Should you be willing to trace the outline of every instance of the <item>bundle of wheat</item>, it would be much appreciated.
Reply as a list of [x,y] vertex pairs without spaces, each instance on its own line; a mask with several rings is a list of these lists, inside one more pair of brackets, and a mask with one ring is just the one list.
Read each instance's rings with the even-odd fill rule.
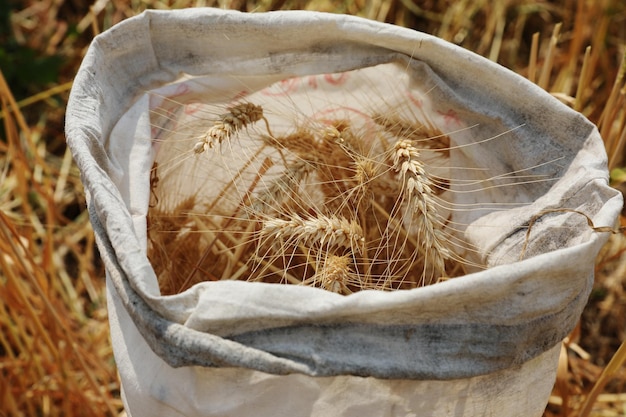
[[[152,110],[158,148],[151,176],[152,201],[148,215],[149,255],[164,294],[180,293],[197,282],[234,279],[317,286],[347,295],[362,289],[390,290],[416,288],[487,267],[482,253],[462,236],[467,225],[455,219],[455,214],[523,206],[507,201],[489,201],[480,193],[488,187],[509,187],[536,182],[554,182],[556,177],[539,172],[536,165],[505,172],[485,166],[451,167],[450,156],[468,147],[506,139],[508,131],[461,146],[453,139],[459,132],[472,134],[472,127],[428,110],[428,93],[418,98],[415,93],[391,85],[384,96],[379,84],[372,82],[377,71],[387,71],[390,80],[408,78],[400,64],[389,64],[382,67],[284,80],[239,99],[234,103],[203,105],[181,102],[185,97],[163,99],[162,105]],[[175,127],[163,128],[165,105],[171,107],[167,111],[182,114]],[[330,81],[361,86],[346,97],[345,86],[332,87]],[[458,203],[457,195],[473,200],[471,204]],[[541,169],[557,162],[550,159],[541,164]]]

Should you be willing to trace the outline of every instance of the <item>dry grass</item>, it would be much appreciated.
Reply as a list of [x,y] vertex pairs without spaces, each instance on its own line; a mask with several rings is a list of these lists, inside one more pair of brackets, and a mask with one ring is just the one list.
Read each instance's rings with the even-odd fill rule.
[[[4,135],[0,145],[0,358],[0,415],[98,416],[119,414],[121,406],[105,316],[103,272],[98,263],[78,175],[63,144],[63,113],[70,82],[89,40],[99,32],[147,7],[164,8],[215,4],[211,1],[97,1],[90,3],[44,0],[23,2],[17,6],[12,21],[16,42],[46,56],[60,54],[67,62],[54,83],[13,100],[17,86],[0,82]],[[278,8],[302,8],[349,13],[411,27],[438,35],[497,61],[536,82],[598,125],[605,141],[612,168],[623,167],[626,117],[623,53],[626,40],[626,6],[620,0],[582,1],[567,0],[498,2],[453,0],[441,2],[403,0],[392,2],[271,1],[257,4],[234,0],[226,3],[228,7],[253,11]],[[624,415],[626,373],[620,368],[624,360],[624,271],[626,242],[623,235],[615,235],[598,259],[595,288],[578,330],[571,335],[565,346],[556,387],[545,416],[605,416]],[[345,292],[342,282],[354,280],[357,270],[342,253],[327,257],[310,280],[320,282],[325,288]],[[307,164],[295,163],[266,192],[277,193],[297,177],[306,175]],[[360,195],[371,193],[367,179],[380,174],[363,159],[352,174],[362,185]],[[386,118],[387,124],[399,129],[417,130]],[[186,201],[177,208],[182,213],[195,203]],[[202,227],[202,219],[194,219],[194,227]],[[215,231],[214,224],[203,226]],[[616,174],[616,187],[622,186]]]
[[4,80],[0,76],[0,88],[6,141],[1,143],[0,240],[0,264],[2,272],[0,284],[0,409],[3,415],[75,415],[75,409],[87,415],[115,414],[120,406],[118,389],[106,322],[105,302],[102,289],[102,271],[94,261],[95,247],[85,212],[76,212],[84,203],[79,178],[68,151],[60,157],[49,153],[37,126],[27,126]]

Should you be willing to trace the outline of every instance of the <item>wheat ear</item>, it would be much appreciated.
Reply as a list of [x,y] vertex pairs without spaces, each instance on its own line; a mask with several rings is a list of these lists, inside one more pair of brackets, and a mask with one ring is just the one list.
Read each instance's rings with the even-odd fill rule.
[[365,240],[361,226],[356,222],[335,216],[323,216],[308,218],[304,218],[296,214],[287,219],[268,219],[263,222],[261,232],[261,237],[265,239],[286,241],[297,244],[304,244],[305,246],[312,247],[319,243],[319,247],[329,247],[349,248],[355,251],[362,252],[364,247]]
[[349,255],[344,255],[340,256],[331,254],[324,258],[323,264],[321,267],[313,277],[309,279],[314,283],[319,282],[319,285],[325,290],[341,294],[349,294],[353,292],[347,287],[347,284],[355,281],[355,274],[351,267],[352,260]]
[[215,146],[216,143],[220,144],[224,141],[228,140],[240,130],[251,124],[264,118],[262,107],[252,103],[246,102],[228,108],[228,112],[219,116],[219,120],[215,122],[193,147],[194,153],[202,153]]
[[282,175],[275,179],[266,189],[259,193],[256,199],[254,199],[251,205],[253,215],[258,215],[261,213],[268,213],[272,210],[278,210],[281,206],[283,202],[288,201],[293,198],[292,196],[297,193],[300,186],[301,181],[307,177],[314,168],[314,164],[301,160],[297,160],[285,166],[285,170]]
[[373,115],[373,122],[384,128],[387,132],[396,137],[415,141],[419,142],[420,146],[433,150],[441,152],[444,156],[449,157],[450,151],[450,138],[429,124],[412,123],[397,117],[391,117],[379,115]]
[[445,234],[438,228],[439,220],[433,195],[432,182],[428,177],[420,158],[419,150],[413,146],[411,141],[407,139],[400,139],[394,146],[395,153],[393,163],[395,171],[399,173],[403,186],[403,192],[407,194],[407,199],[412,205],[413,211],[419,214],[418,225],[418,231],[426,259],[431,261],[433,265],[441,274],[445,275],[445,260],[450,258],[450,252],[445,246]]

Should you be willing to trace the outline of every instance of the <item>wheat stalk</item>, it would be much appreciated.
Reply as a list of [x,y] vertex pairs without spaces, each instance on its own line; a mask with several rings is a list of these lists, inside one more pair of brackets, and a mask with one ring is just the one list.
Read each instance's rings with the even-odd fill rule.
[[247,126],[264,118],[262,107],[252,103],[246,102],[228,108],[228,112],[220,115],[218,120],[208,130],[193,147],[194,153],[202,153],[215,146],[216,143],[220,144],[224,141],[228,140],[239,131]]
[[442,230],[437,226],[440,222],[438,217],[432,188],[433,184],[426,174],[423,164],[420,160],[419,150],[413,146],[411,141],[407,139],[402,139],[395,143],[394,151],[393,167],[400,176],[403,186],[403,191],[407,197],[407,201],[411,202],[413,211],[420,215],[418,222],[418,236],[422,238],[421,245],[427,258],[439,272],[445,275],[445,260],[450,258],[450,252],[445,246],[446,239]]

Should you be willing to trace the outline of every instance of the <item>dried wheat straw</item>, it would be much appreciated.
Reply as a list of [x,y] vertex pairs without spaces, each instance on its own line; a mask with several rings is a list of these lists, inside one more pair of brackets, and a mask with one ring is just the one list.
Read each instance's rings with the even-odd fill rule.
[[[442,223],[436,212],[434,185],[425,172],[417,150],[407,138],[399,141],[394,149],[393,164],[389,164],[384,145],[372,154],[372,147],[366,153],[362,151],[362,143],[347,121],[339,120],[316,131],[298,127],[294,134],[278,137],[257,135],[261,145],[275,148],[283,162],[282,173],[272,179],[265,188],[255,192],[256,184],[264,184],[265,171],[256,174],[243,199],[238,195],[243,191],[231,186],[206,205],[212,210],[207,219],[215,229],[202,228],[212,242],[208,246],[198,239],[198,229],[185,224],[184,217],[153,211],[161,225],[156,224],[151,227],[152,260],[163,264],[162,274],[171,284],[161,287],[171,294],[198,281],[176,278],[177,273],[190,275],[188,264],[160,259],[167,255],[169,243],[188,248],[200,259],[192,270],[201,272],[199,280],[230,279],[231,272],[237,269],[237,278],[312,285],[343,294],[368,288],[386,290],[412,287],[432,282],[427,276],[447,276],[445,271],[448,252],[444,245],[446,236],[439,228]],[[245,216],[230,215],[226,223],[211,220],[225,197],[228,201],[239,200]],[[419,227],[408,230],[402,219],[404,209],[410,210]],[[179,222],[186,233],[164,233],[163,226],[177,230],[170,220]],[[393,170],[400,175],[401,181],[394,180]],[[153,181],[153,188],[159,187],[158,181]],[[239,236],[241,241],[233,241],[233,236]],[[162,237],[154,238],[155,233],[162,233]]]
[[[447,246],[450,242],[444,230],[446,223],[438,212],[437,194],[448,188],[428,176],[416,144],[445,158],[449,155],[449,138],[428,124],[412,123],[397,117],[372,116],[379,131],[360,132],[350,120],[337,119],[320,122],[309,119],[297,124],[291,133],[274,136],[260,106],[246,102],[230,108],[206,133],[195,149],[202,152],[230,138],[255,121],[265,120],[269,135],[247,131],[246,143],[259,145],[259,149],[249,161],[242,165],[216,196],[202,205],[207,208],[205,226],[199,228],[189,224],[188,217],[178,215],[170,216],[156,207],[153,212],[163,225],[150,227],[153,259],[162,263],[163,275],[181,290],[200,280],[230,279],[233,273],[240,279],[279,283],[312,285],[343,294],[365,289],[391,290],[425,285],[445,276],[449,264],[450,273],[462,271],[453,261],[464,261],[453,256]],[[172,240],[199,258],[191,270],[189,261],[181,262],[163,259]],[[238,209],[224,218],[223,204],[237,202]],[[186,233],[165,233],[162,226],[177,228],[170,219]],[[160,185],[156,176],[151,183],[155,196]],[[241,187],[237,178],[248,178],[249,186]],[[256,158],[265,158],[262,168],[256,168]],[[388,143],[392,137],[397,143]]]

